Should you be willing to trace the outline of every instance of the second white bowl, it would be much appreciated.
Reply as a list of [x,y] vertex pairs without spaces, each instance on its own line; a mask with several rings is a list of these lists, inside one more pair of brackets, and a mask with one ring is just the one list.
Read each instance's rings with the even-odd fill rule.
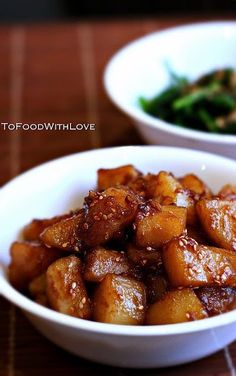
[[225,21],[227,22],[212,22],[200,23],[172,28],[167,30],[150,34],[131,43],[115,54],[108,64],[104,74],[104,84],[108,95],[115,105],[132,119],[142,136],[148,143],[180,146],[209,151],[236,158],[236,135],[220,135],[184,128],[171,124],[147,114],[139,107],[138,100],[139,96],[152,97],[160,92],[169,84],[169,75],[166,69],[166,61],[170,65],[174,72],[193,80],[210,71],[218,68],[231,67],[236,68],[236,22]]

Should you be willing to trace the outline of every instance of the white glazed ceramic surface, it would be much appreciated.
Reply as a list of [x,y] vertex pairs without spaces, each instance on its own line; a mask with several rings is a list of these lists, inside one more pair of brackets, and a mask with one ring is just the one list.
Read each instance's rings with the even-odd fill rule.
[[195,360],[215,352],[236,339],[236,312],[234,311],[209,319],[188,323],[160,326],[130,326],[103,324],[75,318],[58,313],[43,307],[33,302],[12,288],[8,282],[5,273],[6,268],[9,262],[9,247],[12,241],[17,238],[24,224],[36,217],[49,217],[80,205],[83,197],[88,190],[96,186],[96,170],[102,167],[109,168],[124,164],[131,163],[144,172],[151,172],[156,173],[161,170],[173,171],[178,177],[189,172],[193,172],[205,180],[215,192],[225,183],[235,183],[236,169],[236,162],[220,157],[202,152],[192,151],[187,149],[147,146],[145,147],[127,147],[104,149],[72,155],[44,164],[21,175],[10,182],[0,190],[0,261],[0,293],[23,310],[34,326],[48,338],[63,348],[73,353],[88,359],[116,366],[133,367],[141,368],[146,367],[161,367],[179,364]]
[[186,76],[192,80],[214,69],[231,66],[236,69],[236,22],[226,22],[212,22],[195,24],[173,28],[150,34],[131,43],[116,53],[109,63],[105,71],[104,78],[105,88],[111,100],[133,120],[142,136],[148,143],[180,146],[209,151],[236,158],[236,136],[211,134],[175,126],[153,117],[143,112],[138,103],[139,96],[152,97],[163,90],[169,84],[169,76],[165,65],[167,61],[175,73]]

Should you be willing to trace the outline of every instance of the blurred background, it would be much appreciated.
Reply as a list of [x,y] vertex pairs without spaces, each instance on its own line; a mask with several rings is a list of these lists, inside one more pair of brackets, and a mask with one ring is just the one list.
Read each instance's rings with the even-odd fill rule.
[[193,14],[220,13],[222,16],[231,12],[236,9],[236,0],[192,0],[191,2],[187,0],[144,0],[129,1],[119,0],[96,0],[92,1],[82,0],[42,0],[38,1],[26,0],[1,0],[0,7],[0,22],[35,21],[84,18],[91,17],[129,16],[165,15],[176,15]]

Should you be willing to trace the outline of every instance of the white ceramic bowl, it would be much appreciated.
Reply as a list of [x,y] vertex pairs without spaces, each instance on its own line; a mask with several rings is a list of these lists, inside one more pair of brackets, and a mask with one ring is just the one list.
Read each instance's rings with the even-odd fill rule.
[[9,247],[12,241],[17,238],[23,225],[35,217],[49,217],[80,205],[83,196],[96,184],[96,170],[101,167],[113,167],[123,164],[132,163],[144,172],[157,172],[162,169],[174,172],[178,177],[188,172],[194,172],[206,181],[212,189],[217,190],[225,183],[235,183],[236,169],[236,162],[220,157],[206,153],[177,148],[145,146],[147,147],[127,147],[104,149],[68,156],[42,165],[23,174],[11,181],[0,190],[0,293],[7,299],[22,309],[36,328],[52,341],[68,351],[86,358],[103,363],[117,366],[142,368],[147,367],[161,367],[175,365],[195,360],[215,352],[236,339],[236,310],[216,317],[194,322],[170,325],[152,326],[129,326],[105,324],[79,319],[64,315],[38,305],[15,290],[8,282],[5,271],[9,261]]
[[236,136],[230,135],[218,135],[184,128],[173,125],[145,113],[138,104],[139,96],[152,97],[163,90],[169,84],[169,75],[164,64],[169,63],[175,73],[186,76],[192,81],[203,74],[215,69],[229,66],[236,69],[236,22],[209,22],[188,25],[169,29],[147,35],[129,44],[114,55],[108,64],[104,76],[104,84],[108,95],[115,105],[130,117],[134,122],[144,139],[149,143],[179,146],[205,150],[236,158]]

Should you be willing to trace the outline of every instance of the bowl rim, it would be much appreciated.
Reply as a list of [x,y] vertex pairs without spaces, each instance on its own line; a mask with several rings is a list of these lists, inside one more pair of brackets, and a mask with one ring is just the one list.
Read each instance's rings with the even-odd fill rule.
[[[107,335],[132,336],[134,337],[139,336],[143,337],[148,336],[160,336],[177,335],[198,332],[228,325],[236,321],[236,310],[221,314],[217,316],[208,318],[202,320],[184,323],[161,325],[141,326],[121,325],[102,323],[77,318],[66,315],[45,307],[41,306],[19,292],[15,288],[11,286],[4,271],[4,267],[0,265],[0,294],[8,300],[23,310],[39,318],[68,327],[95,333]],[[4,185],[0,191],[5,190],[17,180],[31,173],[36,170],[55,163],[59,163],[67,158],[80,157],[86,157],[86,155],[106,153],[116,150],[120,152],[132,153],[133,150],[152,149],[167,152],[171,151],[189,153],[206,158],[214,158],[222,163],[230,163],[236,167],[236,161],[225,157],[210,153],[183,148],[164,146],[124,146],[120,147],[102,148],[73,154],[55,159],[35,167],[19,175]]]
[[142,126],[148,126],[154,129],[160,129],[161,131],[182,137],[186,139],[197,140],[207,143],[227,144],[232,145],[236,144],[236,135],[218,134],[195,130],[194,129],[181,127],[175,124],[170,123],[145,113],[142,109],[126,103],[121,102],[113,93],[111,89],[112,85],[113,74],[112,73],[113,67],[119,64],[119,60],[132,48],[148,41],[146,40],[163,38],[163,36],[173,33],[190,32],[188,31],[200,29],[203,27],[207,28],[212,27],[232,27],[236,29],[236,20],[229,20],[209,21],[188,23],[181,25],[167,28],[163,30],[151,32],[128,43],[114,53],[108,61],[103,72],[103,85],[108,96],[112,103],[119,109],[138,123],[142,123]]

